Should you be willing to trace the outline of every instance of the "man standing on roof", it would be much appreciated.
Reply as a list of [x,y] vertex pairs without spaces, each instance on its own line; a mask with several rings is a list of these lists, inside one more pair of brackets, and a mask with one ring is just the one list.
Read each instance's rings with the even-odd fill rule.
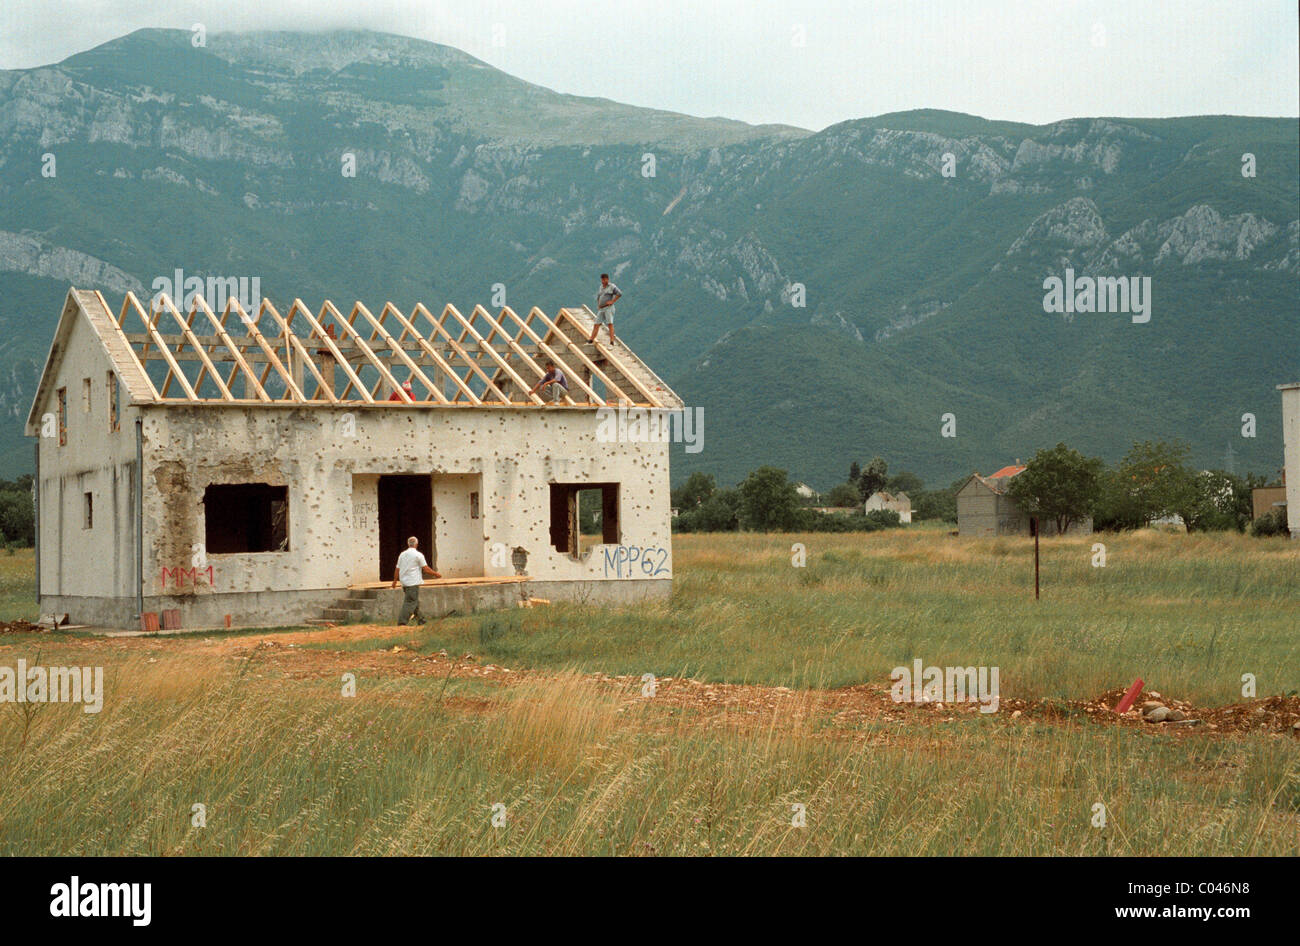
[[532,395],[549,386],[550,390],[544,396],[550,395],[554,403],[560,403],[568,391],[567,381],[562,370],[558,368],[552,360],[546,360],[546,370],[545,374],[528,394]]
[[442,577],[439,573],[429,567],[425,558],[418,550],[418,539],[413,536],[407,539],[408,548],[398,556],[391,588],[396,588],[400,581],[404,594],[397,624],[404,627],[412,616],[423,624],[423,617],[419,609],[419,591],[422,584],[424,575],[437,579]]
[[599,331],[600,324],[608,324],[610,343],[613,344],[615,340],[614,327],[614,305],[621,297],[621,292],[616,285],[611,282],[607,273],[601,273],[601,285],[596,298],[597,304],[596,321],[589,341],[595,344]]

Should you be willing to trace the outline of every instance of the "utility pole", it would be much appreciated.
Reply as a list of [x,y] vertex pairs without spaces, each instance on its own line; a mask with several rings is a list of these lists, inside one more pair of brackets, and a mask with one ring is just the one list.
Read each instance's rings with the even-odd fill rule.
[[1039,600],[1040,591],[1039,572],[1039,521],[1036,516],[1031,518],[1034,535],[1035,594],[1035,600]]

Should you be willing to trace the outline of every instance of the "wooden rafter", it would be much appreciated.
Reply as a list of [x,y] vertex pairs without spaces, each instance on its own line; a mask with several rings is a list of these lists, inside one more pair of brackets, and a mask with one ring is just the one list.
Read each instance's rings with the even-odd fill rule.
[[382,319],[377,319],[359,300],[354,306],[353,315],[359,313],[373,326],[372,339],[377,334],[389,347],[428,391],[433,398],[444,404],[449,402],[436,383],[427,377],[422,370],[383,326]]
[[422,315],[434,328],[437,333],[444,337],[453,350],[467,364],[471,370],[503,404],[509,404],[510,400],[483,370],[478,364],[476,359],[471,358],[460,343],[454,339],[442,323],[446,318],[450,310],[454,312],[454,307],[449,304],[445,307],[441,320],[435,320],[427,308],[421,303],[417,303],[412,313]]
[[449,304],[447,308],[450,313],[463,324],[465,333],[469,334],[475,341],[481,350],[485,351],[497,365],[500,371],[504,371],[521,390],[526,398],[535,403],[542,403],[542,399],[535,394],[529,394],[529,386],[508,363],[484,338],[472,325],[472,319],[482,308],[477,306],[468,321],[454,306]]
[[[375,313],[358,301],[346,313],[327,300],[315,313],[296,297],[284,315],[267,299],[250,315],[232,295],[218,313],[198,294],[184,312],[166,294],[157,295],[147,308],[129,291],[115,316],[99,294],[72,295],[85,307],[122,375],[133,379],[133,403],[188,403],[342,405],[418,404],[462,408],[587,406],[618,402],[658,408],[677,397],[624,345],[589,344],[582,308],[558,310],[554,320],[534,306],[524,318],[507,306],[495,314],[480,304],[465,314],[448,303],[436,315],[420,302],[405,313],[389,301]],[[543,376],[547,358],[565,369],[571,389],[557,402],[528,391]],[[404,375],[420,386],[409,396],[398,379]]]
[[[444,373],[473,404],[482,406],[482,402],[454,369],[428,342],[408,319],[391,303],[387,303],[382,313],[391,312],[403,327],[403,332],[399,344],[410,334],[424,353],[430,357]],[[444,399],[445,403],[452,405],[453,401]]]
[[133,293],[128,291],[124,299],[119,316],[116,321],[116,335],[135,359],[136,364],[139,368],[140,373],[152,396],[153,400],[158,400],[160,395],[144,367],[143,360],[130,344],[123,330],[123,326],[128,308],[133,307],[143,318],[143,310],[138,300]]
[[[156,320],[163,310],[163,304],[175,311],[167,294],[161,294],[158,299],[160,305],[152,310],[144,320],[147,332],[154,341],[167,364],[169,369],[160,392],[161,398],[166,399],[173,377],[178,380],[185,393],[187,401],[198,401],[199,397],[175,359],[168,345],[160,336],[156,327]],[[140,311],[142,318],[144,313]]]
[[[534,332],[527,322],[522,319],[509,307],[504,307],[502,313],[509,316],[519,327],[520,336],[526,334],[530,339],[545,355],[558,364],[569,364]],[[572,375],[572,380],[582,388],[589,396],[592,402],[597,404],[604,403],[604,399],[576,372],[571,371],[567,374]],[[612,387],[611,383],[601,375],[603,381]]]
[[552,336],[562,342],[568,350],[578,358],[606,387],[606,395],[614,394],[617,401],[636,402],[594,362],[587,355],[582,349],[580,343],[576,343],[566,335],[539,309],[535,307],[529,313],[528,321],[531,322],[534,317],[540,319]]
[[168,297],[162,296],[169,312],[181,328],[185,342],[199,355],[202,365],[192,388],[197,392],[201,389],[205,374],[210,372],[223,400],[234,400],[230,391],[221,378],[218,370],[206,351],[193,332],[193,320],[197,312],[198,295],[196,293],[188,318],[183,317]]

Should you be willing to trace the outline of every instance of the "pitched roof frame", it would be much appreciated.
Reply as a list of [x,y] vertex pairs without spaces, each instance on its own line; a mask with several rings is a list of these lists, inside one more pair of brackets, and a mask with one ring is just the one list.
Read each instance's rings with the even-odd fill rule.
[[[422,369],[415,363],[385,328],[361,302],[356,301],[349,319],[354,319],[359,312],[372,326],[370,342],[379,336],[405,365],[414,377],[418,378],[432,398],[444,404],[449,403],[439,386],[426,376]],[[410,400],[403,389],[402,396]]]
[[[521,319],[510,307],[506,306],[503,310],[503,315],[507,315],[519,325],[519,333],[516,338],[516,342],[526,334],[533,343],[551,360],[558,364],[562,363],[560,356],[539,336],[532,329],[527,322]],[[589,396],[593,402],[599,403],[603,401],[599,394],[583,379],[580,373],[574,371],[573,379]],[[591,367],[594,368],[581,351],[577,349],[576,354]],[[607,383],[599,369],[595,369]],[[611,391],[617,388],[606,388]]]
[[[477,397],[451,365],[429,343],[406,317],[389,301],[381,312],[381,320],[391,312],[403,327],[403,331],[398,340],[399,345],[405,341],[409,334],[427,356],[431,358],[442,372],[452,380],[459,390],[467,395],[473,402],[481,404]],[[440,394],[442,404],[452,404],[451,400]]]
[[[559,403],[570,406],[617,403],[663,408],[666,387],[624,344],[616,355],[611,346],[587,340],[589,310],[560,309],[554,321],[535,306],[524,319],[507,306],[496,316],[479,304],[467,316],[448,303],[437,317],[421,302],[405,313],[388,301],[377,316],[358,301],[346,316],[328,299],[316,314],[298,297],[283,315],[265,298],[251,316],[233,295],[218,316],[201,296],[195,296],[184,315],[166,293],[156,297],[147,311],[133,292],[126,293],[119,315],[91,321],[111,359],[132,370],[132,403],[189,403],[337,405],[386,403],[384,389],[396,394],[392,402],[413,403],[395,372],[400,366],[428,395],[421,403],[447,407],[549,406],[551,401],[531,392],[530,380],[544,378],[543,357],[557,363],[573,381]],[[103,297],[74,290],[70,293],[89,317],[86,297]],[[597,378],[606,390],[602,396],[588,380]],[[390,317],[401,327],[400,334],[386,326]],[[335,365],[341,373],[341,390],[335,385]]]

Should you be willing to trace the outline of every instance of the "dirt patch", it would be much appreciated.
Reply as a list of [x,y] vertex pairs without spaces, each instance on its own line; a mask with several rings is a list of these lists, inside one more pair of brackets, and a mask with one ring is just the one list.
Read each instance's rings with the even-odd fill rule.
[[[976,714],[1009,726],[1041,721],[1059,725],[1117,725],[1185,737],[1265,732],[1300,737],[1300,697],[1270,697],[1217,707],[1201,707],[1152,691],[1144,691],[1125,715],[1112,712],[1126,691],[1113,689],[1091,700],[1001,699],[997,713],[982,713],[978,702],[895,703],[888,681],[827,690],[795,690],[781,686],[705,682],[688,678],[658,677],[653,683],[653,697],[642,696],[647,683],[635,675],[611,675],[595,672],[586,677],[625,696],[624,710],[653,699],[656,705],[697,711],[706,722],[768,724],[777,716],[788,723],[815,717],[829,717],[831,732],[853,728],[865,722],[945,723]],[[401,643],[371,650],[321,650],[319,645],[397,636],[402,630],[393,626],[351,625],[282,633],[255,641],[246,636],[189,643],[235,658],[267,661],[292,680],[334,677],[344,672],[477,680],[502,687],[559,678],[547,671],[513,669],[485,662],[473,654],[421,654]],[[1143,706],[1156,703],[1168,708],[1176,718],[1159,724],[1143,719]]]
[[[1120,687],[1086,700],[1025,699],[1003,698],[996,713],[980,713],[980,703],[897,703],[891,697],[889,680],[827,690],[797,690],[781,686],[707,682],[688,678],[658,677],[654,682],[654,697],[644,696],[641,676],[586,673],[585,678],[621,697],[621,712],[637,712],[637,707],[650,704],[691,713],[704,725],[749,726],[793,725],[802,721],[819,720],[818,731],[831,736],[855,731],[865,724],[891,723],[936,726],[976,715],[994,725],[1050,724],[1064,726],[1126,726],[1152,734],[1184,738],[1266,733],[1300,739],[1300,697],[1270,697],[1208,708],[1152,691],[1144,691],[1124,716],[1112,712],[1125,693]],[[375,677],[415,676],[442,679],[473,679],[492,687],[560,681],[561,675],[550,671],[508,668],[467,653],[421,654],[398,626],[364,624],[258,634],[132,638],[60,638],[60,646],[139,654],[143,644],[151,654],[194,654],[252,663],[290,679],[337,679],[346,672]],[[0,625],[0,634],[38,631],[43,629],[20,621]],[[446,705],[484,713],[490,704],[478,700],[462,703],[449,697]],[[1149,722],[1142,714],[1156,704],[1170,710],[1165,722]],[[325,650],[330,644],[351,644],[370,641],[374,649]]]
[[43,632],[47,631],[48,629],[24,620],[19,619],[11,622],[0,622],[0,634],[19,634]]

